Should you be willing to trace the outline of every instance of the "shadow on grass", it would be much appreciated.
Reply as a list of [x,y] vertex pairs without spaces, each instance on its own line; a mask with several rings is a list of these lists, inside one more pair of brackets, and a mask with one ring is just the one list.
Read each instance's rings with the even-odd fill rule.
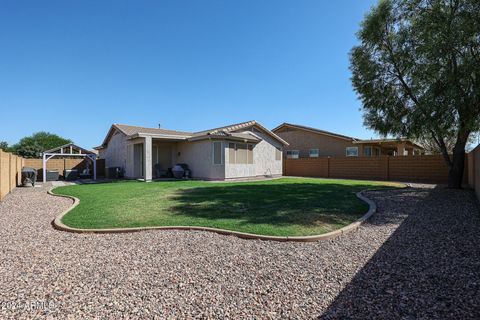
[[345,224],[358,218],[368,210],[368,205],[356,197],[355,193],[373,186],[360,184],[352,185],[329,183],[318,184],[314,183],[286,183],[284,184],[256,184],[242,185],[236,184],[185,189],[178,190],[170,197],[176,204],[169,209],[175,214],[212,220],[223,219],[241,220],[245,224],[295,225],[312,226],[320,224]]

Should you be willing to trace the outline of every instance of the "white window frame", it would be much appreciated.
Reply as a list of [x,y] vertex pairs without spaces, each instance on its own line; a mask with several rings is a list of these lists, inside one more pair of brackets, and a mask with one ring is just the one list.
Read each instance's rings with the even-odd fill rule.
[[[346,147],[346,156],[349,157],[358,157],[358,147]],[[348,152],[349,149],[355,149],[356,151],[356,155],[349,155]]]
[[[277,147],[275,149],[275,155],[274,153],[275,159],[275,161],[282,161],[282,159],[283,153],[281,148]],[[280,156],[279,158],[281,159],[277,159],[277,152],[278,152]]]
[[[309,152],[309,157],[312,158],[318,158],[319,156],[319,149],[317,148],[313,148],[315,149],[310,149]],[[312,151],[316,151],[316,155],[313,155],[312,157]]]
[[[221,141],[213,141],[212,144],[212,161],[213,165],[223,165],[223,142]],[[220,144],[220,163],[215,163],[215,144],[218,143]]]
[[[236,164],[236,152],[237,148],[236,147],[236,143],[234,142],[228,142],[228,149],[229,159],[228,163],[229,165],[233,165]],[[230,145],[233,145],[233,160],[230,156],[230,149],[231,151]]]
[[[254,165],[254,151],[255,145],[253,144],[247,143],[247,165]],[[249,163],[249,153],[250,149],[249,149],[251,146],[251,163]]]
[[[298,159],[300,156],[300,151],[298,150],[288,150],[286,151],[287,157],[287,159]],[[294,152],[296,152],[296,157],[289,156],[288,153],[291,152],[289,153]]]
[[[228,164],[231,165],[253,165],[255,164],[254,157],[255,144],[249,143],[243,143],[231,142],[227,142],[229,151],[230,149],[230,144],[233,144],[234,146],[234,157],[235,155],[234,161],[235,162],[231,163],[230,154],[230,151],[229,153],[229,159]],[[247,162],[245,163],[237,163],[237,153],[238,147],[236,147],[240,144],[242,144],[246,145],[247,158]],[[252,163],[249,163],[248,161],[249,157],[248,156],[249,149],[250,145],[252,149],[251,151],[252,151],[251,157],[252,155]]]

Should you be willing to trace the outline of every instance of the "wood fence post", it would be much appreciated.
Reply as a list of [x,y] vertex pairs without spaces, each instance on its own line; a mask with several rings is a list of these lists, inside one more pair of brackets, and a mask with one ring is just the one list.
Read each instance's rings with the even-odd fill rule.
[[4,150],[0,149],[0,201],[1,201],[3,197],[2,192],[2,184],[4,177],[2,175],[2,169],[3,165],[2,161],[3,155],[2,157],[3,151]]
[[12,178],[13,180],[12,173],[12,154],[9,154],[9,194],[13,189],[14,187],[12,185]]
[[[475,181],[476,183],[475,174],[476,164],[475,149],[470,152],[472,156],[467,158],[470,160],[471,160],[469,164],[471,167],[472,168],[468,171],[472,171],[473,175],[472,180],[468,182],[472,184],[469,186],[475,190],[476,188],[477,187]],[[469,178],[468,180],[470,180],[470,173],[468,172],[467,174]]]
[[391,156],[387,155],[387,173],[386,180],[389,181],[390,179],[390,157]]
[[328,156],[327,159],[327,178],[330,178],[330,156]]

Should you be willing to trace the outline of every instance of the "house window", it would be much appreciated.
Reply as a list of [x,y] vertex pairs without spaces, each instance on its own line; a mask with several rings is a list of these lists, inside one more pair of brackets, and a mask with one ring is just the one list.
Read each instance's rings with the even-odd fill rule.
[[313,158],[314,157],[319,157],[319,149],[310,149],[309,152],[309,157]]
[[281,161],[282,157],[282,152],[280,148],[276,148],[275,151],[275,160],[280,161]]
[[229,143],[229,164],[253,164],[253,156],[254,146],[253,144],[237,143]]
[[358,147],[347,147],[346,150],[346,155],[347,157],[358,156]]
[[299,157],[299,150],[288,150],[287,153],[287,158],[294,159],[298,159]]
[[236,163],[239,164],[247,164],[247,145],[245,144],[237,144],[236,147]]
[[213,164],[217,165],[221,165],[222,163],[222,142],[213,142]]
[[369,157],[373,156],[372,155],[372,147],[370,146],[365,146],[364,149],[364,156]]
[[229,143],[229,163],[231,164],[235,164],[236,158],[236,156],[235,143]]
[[248,144],[247,147],[247,163],[249,164],[253,164],[253,146],[252,144]]

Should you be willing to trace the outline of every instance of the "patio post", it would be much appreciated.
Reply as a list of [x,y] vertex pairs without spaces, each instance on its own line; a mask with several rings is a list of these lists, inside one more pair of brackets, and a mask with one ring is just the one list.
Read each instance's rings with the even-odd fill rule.
[[404,154],[405,149],[406,145],[405,142],[403,142],[398,144],[397,149],[398,156],[403,156]]
[[147,181],[151,181],[152,179],[152,137],[150,136],[146,136],[144,142],[144,180]]
[[43,183],[46,183],[46,155],[44,152],[43,157]]

